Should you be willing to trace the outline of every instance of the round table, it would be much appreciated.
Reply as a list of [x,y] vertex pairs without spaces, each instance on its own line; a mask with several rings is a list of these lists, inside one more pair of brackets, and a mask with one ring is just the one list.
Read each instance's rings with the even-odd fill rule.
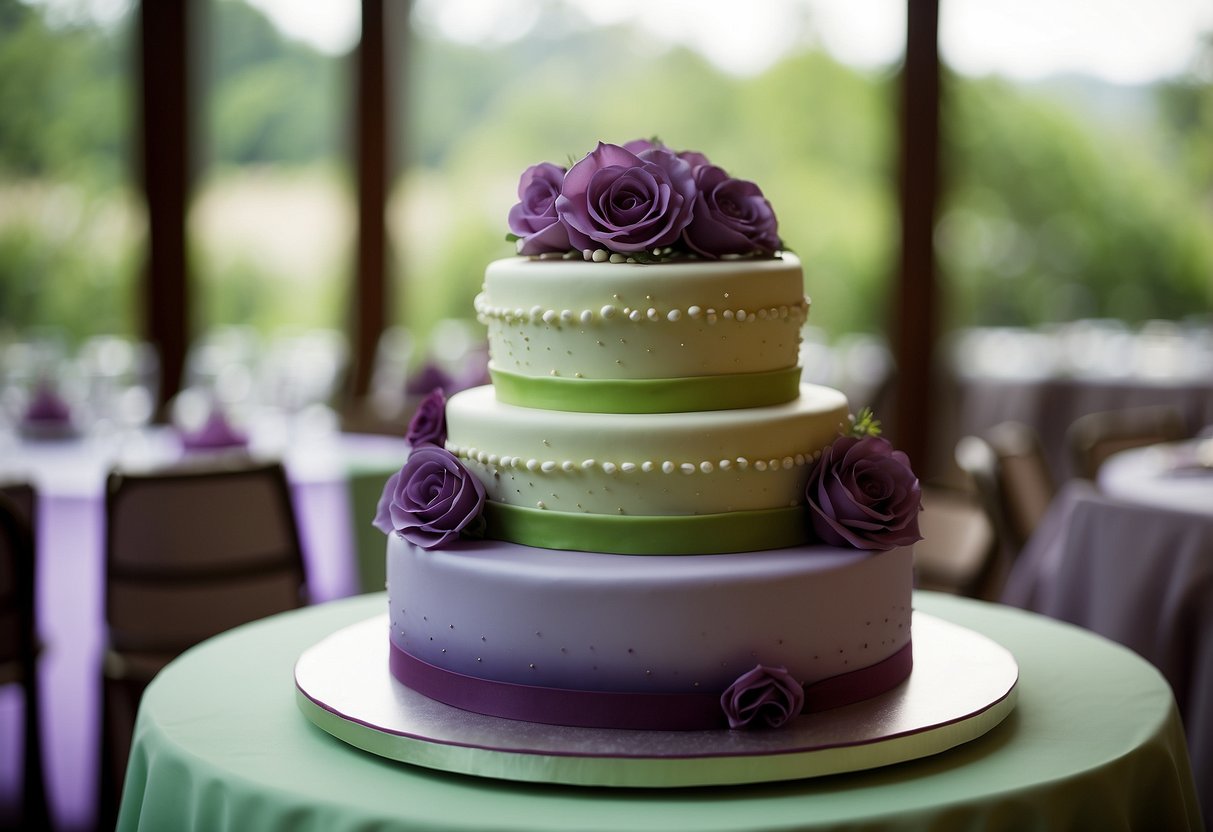
[[1119,452],[1109,457],[1098,470],[1097,479],[1100,490],[1109,495],[1123,500],[1213,516],[1213,438],[1154,445]]
[[887,829],[891,830],[1012,829],[1198,829],[1200,819],[1181,726],[1169,687],[1154,669],[1125,649],[1072,626],[1010,608],[922,592],[915,594],[915,608],[981,632],[1013,651],[1021,667],[1018,707],[1000,726],[976,741],[927,759],[859,773],[769,785],[699,789],[612,789],[525,784],[444,773],[379,758],[346,745],[312,725],[296,708],[292,669],[298,654],[333,631],[383,612],[383,594],[345,600],[273,617],[216,637],[180,657],[153,681],[141,706],[117,829],[181,829],[580,830]]

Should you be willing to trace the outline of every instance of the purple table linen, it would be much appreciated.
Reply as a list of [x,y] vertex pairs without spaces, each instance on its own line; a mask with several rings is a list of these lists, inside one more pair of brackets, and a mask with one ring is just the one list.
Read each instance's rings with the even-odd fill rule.
[[1088,483],[1074,482],[1063,488],[1013,568],[1002,596],[1004,602],[1082,626],[1133,649],[1159,669],[1173,688],[1184,725],[1194,774],[1208,828],[1213,829],[1213,505],[1208,513],[1183,511],[1107,497]]

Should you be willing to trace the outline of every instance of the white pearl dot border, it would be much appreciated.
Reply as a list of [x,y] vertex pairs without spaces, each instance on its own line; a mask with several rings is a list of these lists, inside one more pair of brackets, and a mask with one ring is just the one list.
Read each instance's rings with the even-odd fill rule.
[[446,448],[458,458],[502,471],[509,470],[525,471],[532,474],[572,474],[597,470],[607,475],[642,473],[647,474],[711,474],[717,471],[725,473],[750,469],[761,472],[785,471],[812,464],[821,458],[821,450],[768,458],[752,458],[745,456],[715,460],[685,461],[664,460],[618,461],[589,458],[579,461],[571,459],[558,460],[495,454],[473,447],[463,447],[447,441]]
[[806,317],[811,301],[803,297],[794,303],[762,308],[757,310],[735,309],[722,309],[692,305],[685,308],[660,309],[654,306],[640,308],[608,303],[596,309],[587,308],[578,310],[547,308],[534,304],[530,309],[492,305],[481,292],[474,301],[474,309],[480,322],[487,324],[494,319],[509,324],[526,324],[551,326],[589,325],[618,319],[632,323],[678,323],[685,318],[691,321],[705,320],[710,325],[722,320],[740,323],[752,323],[758,321],[789,321],[800,324]]

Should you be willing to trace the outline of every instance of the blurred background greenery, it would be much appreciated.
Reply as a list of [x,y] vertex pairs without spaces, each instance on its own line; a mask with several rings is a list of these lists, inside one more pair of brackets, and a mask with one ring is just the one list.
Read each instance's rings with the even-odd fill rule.
[[[389,219],[399,284],[391,318],[423,336],[439,319],[468,317],[487,261],[513,253],[503,236],[519,173],[530,163],[580,157],[601,138],[618,141],[656,134],[675,147],[701,150],[735,175],[759,182],[779,215],[783,239],[804,259],[814,323],[829,335],[884,332],[897,247],[896,189],[897,67],[857,69],[808,42],[757,73],[730,73],[692,49],[662,43],[626,24],[592,25],[570,4],[551,0],[531,5],[521,36],[475,44],[455,41],[415,12],[400,107],[398,163]],[[1148,83],[1126,84],[1073,75],[1034,82],[948,73],[944,81],[944,198],[937,235],[946,326],[1029,325],[1091,317],[1128,321],[1209,317],[1213,293],[1213,42],[1209,37],[1186,72]],[[198,51],[204,71],[190,237],[197,296],[195,330],[238,324],[262,332],[343,327],[353,266],[354,194],[349,157],[352,75],[347,56],[325,52],[283,33],[264,12],[239,0],[218,0],[208,6]],[[118,2],[106,17],[84,13],[80,4],[0,0],[0,338],[52,328],[71,342],[102,333],[135,335],[137,292],[146,234],[132,129],[135,13]]]

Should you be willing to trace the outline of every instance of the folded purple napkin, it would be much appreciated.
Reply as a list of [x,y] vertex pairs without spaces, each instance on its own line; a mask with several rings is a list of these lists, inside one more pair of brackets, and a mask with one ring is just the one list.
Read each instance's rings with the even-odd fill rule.
[[29,402],[23,417],[24,421],[45,424],[62,424],[71,422],[71,410],[68,404],[51,385],[43,383],[37,385]]
[[39,383],[35,388],[20,421],[19,430],[22,436],[31,439],[62,439],[77,436],[77,429],[72,417],[71,408],[50,383]]
[[220,408],[213,408],[203,425],[199,429],[182,433],[182,444],[188,450],[212,450],[247,446],[248,438],[244,433],[234,428]]

